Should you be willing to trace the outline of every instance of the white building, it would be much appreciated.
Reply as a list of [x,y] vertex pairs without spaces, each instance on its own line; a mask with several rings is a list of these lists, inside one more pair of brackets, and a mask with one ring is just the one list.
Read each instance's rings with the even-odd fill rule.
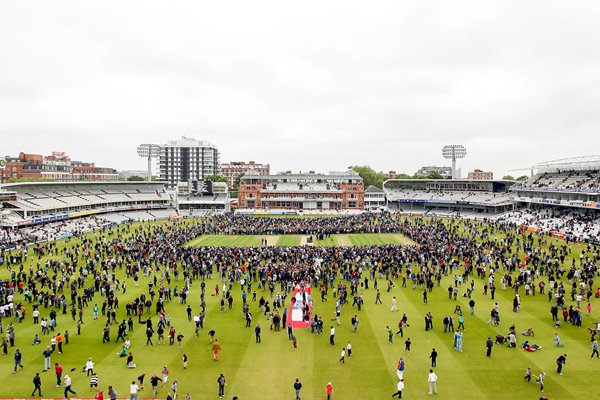
[[365,189],[364,202],[365,210],[380,210],[386,206],[386,199],[384,191],[372,185],[371,185]]
[[219,150],[207,141],[198,140],[191,138],[182,137],[182,139],[169,141],[166,145],[161,146],[161,153],[159,161],[160,179],[169,188],[176,188],[179,182],[189,182],[195,180],[204,180],[207,176],[219,175]]

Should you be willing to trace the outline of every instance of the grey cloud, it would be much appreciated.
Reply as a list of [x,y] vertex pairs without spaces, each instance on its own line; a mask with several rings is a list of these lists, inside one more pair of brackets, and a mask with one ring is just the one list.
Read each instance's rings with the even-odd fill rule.
[[67,151],[74,157],[121,169],[143,169],[145,162],[134,153],[138,142],[162,142],[184,135],[210,140],[221,149],[223,160],[253,160],[272,163],[273,170],[340,170],[352,164],[369,164],[378,169],[412,173],[422,165],[443,164],[440,148],[447,143],[463,143],[469,154],[460,164],[464,175],[474,168],[491,169],[501,176],[505,171],[528,166],[544,160],[599,152],[600,54],[599,2],[522,1],[398,2],[390,1],[374,3],[347,1],[289,3],[279,2],[212,2],[107,1],[92,3],[75,1],[37,2],[3,2],[0,10],[0,136],[14,135],[20,139],[4,143],[3,153]]

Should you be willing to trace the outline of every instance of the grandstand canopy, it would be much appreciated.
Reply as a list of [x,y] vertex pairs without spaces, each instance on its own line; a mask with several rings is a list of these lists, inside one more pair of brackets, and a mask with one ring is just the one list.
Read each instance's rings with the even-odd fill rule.
[[600,170],[600,155],[590,155],[586,156],[583,156],[553,160],[540,163],[532,167],[539,173],[547,172],[572,171],[577,171]]
[[0,189],[5,190],[41,189],[50,189],[54,188],[59,190],[70,186],[74,187],[95,186],[99,187],[116,186],[134,186],[139,187],[148,186],[146,187],[155,186],[164,186],[164,183],[159,181],[152,182],[144,181],[111,181],[107,182],[103,181],[78,181],[74,182],[21,182],[9,183],[0,185]]
[[384,182],[383,186],[383,190],[396,189],[425,190],[450,191],[487,191],[500,192],[508,190],[509,187],[515,184],[515,181],[499,180],[484,180],[462,179],[389,179]]

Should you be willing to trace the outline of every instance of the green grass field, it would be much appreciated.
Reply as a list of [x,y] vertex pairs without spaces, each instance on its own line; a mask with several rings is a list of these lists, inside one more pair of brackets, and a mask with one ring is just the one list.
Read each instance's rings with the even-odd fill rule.
[[[545,394],[551,399],[589,398],[598,386],[595,376],[600,366],[600,360],[590,358],[588,327],[599,320],[600,301],[594,298],[592,316],[584,316],[583,328],[579,329],[566,324],[557,331],[567,346],[559,350],[553,346],[552,337],[554,332],[549,313],[550,304],[546,296],[523,297],[523,309],[517,313],[512,312],[512,290],[497,289],[496,300],[500,305],[501,327],[493,327],[486,324],[493,301],[482,293],[483,281],[475,278],[476,311],[474,317],[465,313],[464,353],[453,351],[452,335],[443,333],[441,320],[459,304],[468,311],[467,299],[461,296],[457,301],[448,300],[447,289],[454,277],[448,276],[429,295],[428,304],[423,304],[421,290],[401,286],[399,280],[390,293],[385,291],[385,280],[379,279],[383,305],[374,305],[375,293],[371,282],[370,289],[361,289],[366,305],[360,312],[348,304],[342,308],[342,325],[336,328],[336,346],[329,346],[328,329],[336,303],[330,294],[327,302],[321,302],[318,293],[314,299],[314,313],[325,316],[325,331],[323,335],[310,334],[310,330],[296,332],[299,348],[294,350],[285,332],[270,332],[268,318],[260,314],[257,302],[251,302],[251,312],[263,328],[262,343],[256,345],[252,328],[245,328],[242,316],[240,285],[235,283],[233,311],[220,312],[217,297],[209,295],[221,281],[214,278],[207,283],[207,313],[205,329],[195,338],[193,323],[187,320],[185,306],[174,301],[165,305],[174,327],[185,335],[182,349],[167,345],[144,346],[145,338],[142,326],[137,324],[130,338],[137,368],[133,370],[126,368],[124,359],[117,356],[121,345],[115,342],[116,326],[111,330],[112,344],[102,344],[101,332],[106,319],[93,320],[91,307],[85,310],[82,334],[78,337],[76,326],[70,316],[59,313],[57,332],[70,331],[70,341],[62,354],[53,354],[51,363],[60,362],[73,380],[78,399],[96,394],[89,391],[89,380],[81,370],[88,357],[94,358],[102,389],[113,384],[121,397],[128,397],[128,384],[142,373],[146,373],[146,386],[139,397],[152,397],[148,378],[154,373],[159,374],[164,364],[171,370],[170,380],[179,379],[179,397],[188,391],[194,399],[217,398],[217,378],[220,372],[227,378],[226,399],[238,394],[242,400],[294,398],[292,384],[297,376],[303,381],[302,399],[325,399],[325,386],[330,380],[334,388],[334,399],[388,399],[395,390],[397,357],[404,356],[406,363],[404,399],[427,398],[427,376],[431,349],[435,347],[439,354],[436,372],[439,377],[437,399],[538,399],[540,390],[534,382],[527,383],[522,380],[526,366],[531,366],[536,374],[543,369],[548,373]],[[33,389],[32,380],[34,373],[43,370],[42,346],[32,346],[32,337],[41,330],[33,324],[29,306],[27,319],[16,325],[16,345],[23,353],[24,369],[12,374],[14,348],[9,348],[9,355],[0,357],[0,397],[28,397]],[[513,322],[519,332],[533,326],[537,335],[532,341],[542,346],[542,350],[535,353],[495,345],[491,359],[485,358],[485,338],[505,333]],[[386,235],[335,235],[315,245],[361,245],[409,243],[402,236]],[[195,246],[259,246],[264,236],[204,236],[190,243]],[[117,277],[126,281],[128,288],[126,295],[120,294],[119,320],[125,318],[124,304],[147,290],[151,278],[140,277],[139,288],[118,269]],[[405,355],[403,339],[395,335],[393,344],[387,343],[386,324],[395,329],[402,313],[406,313],[411,326],[404,332],[413,342],[411,355]],[[55,375],[50,371],[41,374],[44,397],[62,397],[62,388],[55,388]],[[220,361],[213,363],[206,331],[214,327],[223,348]],[[195,315],[199,310],[199,281],[192,284],[189,300]],[[349,340],[353,346],[353,356],[344,365],[338,362],[340,350]],[[569,354],[563,377],[556,374],[555,359],[562,352]],[[300,245],[301,236],[275,237],[276,245]],[[427,311],[434,315],[434,331],[425,332],[423,316]],[[360,321],[359,332],[352,333],[349,319],[356,313]],[[397,297],[400,313],[390,313],[391,296]],[[188,370],[182,368],[182,353],[189,356]],[[46,261],[36,257],[28,261],[25,267]],[[572,255],[576,258],[583,247],[575,244]],[[164,398],[169,388],[161,386],[158,398]],[[10,272],[2,265],[0,276],[5,279]],[[95,233],[94,238],[109,239],[110,235]],[[4,330],[14,317],[3,320]],[[49,309],[41,308],[42,316],[48,316]],[[41,341],[46,345],[51,337],[43,336]],[[181,286],[181,282],[172,281],[171,286]],[[60,244],[71,247],[76,241]],[[96,295],[95,299],[100,305],[103,299]],[[269,294],[258,291],[258,297]]]

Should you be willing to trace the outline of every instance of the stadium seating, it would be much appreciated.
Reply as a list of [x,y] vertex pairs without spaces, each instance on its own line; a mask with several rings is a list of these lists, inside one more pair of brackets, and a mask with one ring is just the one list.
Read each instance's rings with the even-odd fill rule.
[[546,172],[538,174],[534,176],[520,186],[522,188],[549,190],[574,191],[581,192],[590,192],[595,193],[600,192],[600,171],[594,170],[588,171],[574,171],[554,172],[550,173]]
[[589,210],[572,209],[561,207],[543,208],[539,210],[523,209],[506,213],[498,217],[496,221],[503,221],[517,225],[530,227],[548,233],[552,232],[572,236],[580,240],[591,240],[596,242],[600,240],[600,215],[597,211]]

